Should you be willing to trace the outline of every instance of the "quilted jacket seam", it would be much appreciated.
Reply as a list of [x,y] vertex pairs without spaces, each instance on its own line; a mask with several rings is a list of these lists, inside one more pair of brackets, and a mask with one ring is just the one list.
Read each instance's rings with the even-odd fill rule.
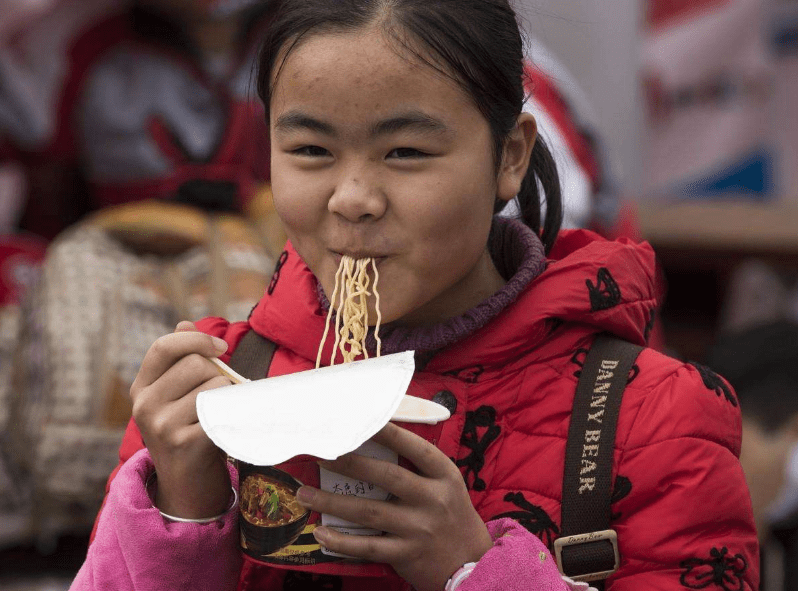
[[732,448],[720,438],[714,437],[709,433],[701,434],[683,434],[662,439],[654,440],[647,439],[645,443],[631,447],[627,445],[630,437],[635,430],[637,421],[641,410],[651,396],[657,397],[660,390],[664,388],[667,382],[671,382],[677,378],[677,373],[688,364],[682,363],[667,375],[654,387],[645,389],[646,395],[642,398],[641,402],[638,406],[632,423],[626,435],[624,444],[621,449],[625,452],[641,449],[662,443],[684,439],[695,439],[719,445],[734,455]]

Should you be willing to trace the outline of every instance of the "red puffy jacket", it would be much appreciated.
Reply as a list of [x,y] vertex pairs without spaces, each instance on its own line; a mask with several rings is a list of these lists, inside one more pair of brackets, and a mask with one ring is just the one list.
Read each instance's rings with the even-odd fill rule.
[[[606,241],[585,230],[563,232],[550,255],[548,267],[510,306],[484,328],[434,356],[424,368],[416,372],[408,393],[427,399],[444,396],[455,409],[450,420],[435,426],[415,426],[411,428],[433,442],[460,466],[475,508],[485,520],[510,515],[550,546],[559,534],[565,446],[576,385],[584,356],[597,332],[606,331],[643,345],[656,305],[653,250],[647,245]],[[613,475],[612,527],[617,531],[622,559],[620,569],[608,580],[607,591],[700,589],[758,590],[758,549],[749,496],[740,464],[741,417],[737,400],[726,382],[703,366],[683,363],[646,348],[639,356],[624,395],[616,435]],[[246,323],[230,324],[220,319],[207,319],[198,325],[203,330],[226,339],[234,347],[250,327],[279,345],[268,373],[279,375],[313,368],[326,317],[319,304],[315,279],[290,246],[277,268],[268,291]],[[242,574],[241,589],[288,589],[287,571],[246,562]],[[368,565],[371,574],[387,577],[378,585],[385,590],[406,588],[394,574],[378,565]],[[137,430],[132,424],[121,449],[123,462],[143,445]],[[317,468],[302,465],[301,460],[283,466],[303,475],[307,484],[318,484]],[[344,576],[344,590],[361,588]],[[344,575],[347,567],[335,566],[332,571]]]

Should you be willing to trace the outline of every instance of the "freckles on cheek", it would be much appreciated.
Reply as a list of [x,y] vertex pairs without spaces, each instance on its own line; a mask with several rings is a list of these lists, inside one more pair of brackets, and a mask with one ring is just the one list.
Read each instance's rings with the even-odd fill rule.
[[472,200],[462,197],[450,201],[436,200],[430,201],[423,211],[416,212],[419,225],[425,227],[423,233],[436,242],[462,243],[471,241],[477,236],[489,230],[493,212],[484,209]]
[[444,275],[448,276],[474,261],[480,252],[484,249],[486,241],[482,240],[483,228],[481,224],[475,224],[473,218],[458,211],[448,211],[434,222],[430,217],[429,225],[416,233],[417,240],[418,254],[424,256],[424,261],[422,265],[426,279],[434,283],[440,280]]
[[307,231],[313,227],[313,220],[312,209],[300,199],[281,199],[274,197],[275,208],[279,218],[283,223],[287,232],[292,233]]
[[283,223],[288,233],[311,229],[315,221],[315,210],[312,200],[304,197],[306,193],[295,183],[286,183],[281,179],[273,178],[272,186],[274,206],[278,216]]
[[408,219],[412,219],[416,227],[431,233],[436,230],[440,231],[455,226],[467,217],[462,210],[466,207],[466,201],[450,187],[427,186],[421,185],[417,189],[411,188],[408,193],[413,197],[408,199],[405,212]]

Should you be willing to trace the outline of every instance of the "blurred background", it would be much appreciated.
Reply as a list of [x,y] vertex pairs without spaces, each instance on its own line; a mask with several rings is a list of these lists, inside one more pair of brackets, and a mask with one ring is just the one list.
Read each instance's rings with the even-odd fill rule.
[[[66,589],[81,561],[130,410],[127,392],[148,344],[184,318],[195,319],[211,314],[242,320],[260,296],[281,253],[284,236],[271,206],[267,134],[250,75],[257,42],[279,0],[0,0],[0,589]],[[587,227],[607,236],[648,240],[658,252],[664,296],[651,344],[679,358],[709,365],[736,386],[744,415],[743,460],[762,542],[763,590],[782,591],[798,576],[798,0],[514,0],[529,40],[530,104],[562,170],[568,227]]]

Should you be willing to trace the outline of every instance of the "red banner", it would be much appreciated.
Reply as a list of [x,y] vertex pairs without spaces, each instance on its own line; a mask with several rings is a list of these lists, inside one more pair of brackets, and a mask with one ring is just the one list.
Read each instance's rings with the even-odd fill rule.
[[706,12],[720,7],[725,4],[728,4],[730,0],[648,0],[647,5],[646,21],[649,28],[654,29],[670,24],[682,19],[693,16],[697,13]]

